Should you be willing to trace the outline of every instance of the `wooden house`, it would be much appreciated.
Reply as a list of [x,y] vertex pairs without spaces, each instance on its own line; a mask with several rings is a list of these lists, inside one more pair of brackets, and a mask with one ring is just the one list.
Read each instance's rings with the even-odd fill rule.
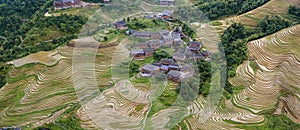
[[150,49],[144,49],[145,57],[152,57],[154,55],[155,51],[155,49],[154,49],[148,48]]
[[211,53],[208,51],[206,51],[201,54],[205,57],[210,57]]
[[145,49],[149,48],[149,44],[146,42],[138,42],[140,43],[136,43],[134,46],[134,48],[141,49]]
[[159,33],[161,36],[165,36],[169,35],[170,31],[168,30],[160,30]]
[[161,44],[162,46],[162,41],[160,40],[151,40],[146,43],[148,43],[150,48],[155,49],[160,48]]
[[81,7],[81,1],[79,0],[55,0],[54,3],[55,10],[60,9],[64,9],[74,7],[72,8]]
[[136,50],[131,50],[130,54],[133,59],[138,60],[144,60],[145,58],[145,53],[143,49],[134,49]]
[[171,46],[173,43],[173,39],[172,35],[166,35],[168,36],[163,36],[163,42],[166,44],[164,45]]
[[128,27],[125,20],[124,20],[114,23],[116,29],[122,30],[127,29],[128,29]]
[[162,13],[161,18],[165,20],[170,20],[171,18],[171,14],[173,13],[169,10],[164,10]]
[[189,50],[195,53],[198,53],[200,50],[202,46],[202,42],[199,42],[191,41],[188,48]]
[[163,6],[174,6],[175,4],[175,0],[160,0],[160,5]]
[[173,41],[173,45],[178,46],[176,45],[180,45],[181,40],[181,36],[180,33],[176,32],[174,32],[172,33]]
[[132,34],[131,35],[135,37],[146,38],[150,38],[151,34],[150,32],[140,31],[131,31]]
[[184,61],[186,57],[187,56],[183,53],[181,53],[177,52],[173,54],[172,57],[175,61]]
[[181,82],[182,80],[181,72],[176,70],[172,70],[167,73],[167,77],[168,79],[173,81],[176,82]]
[[108,0],[103,0],[103,3],[106,4],[110,3],[112,1]]
[[174,70],[180,71],[178,70],[180,70],[179,65],[175,63],[171,63],[169,66],[169,71]]
[[205,57],[201,54],[194,54],[193,57],[194,60],[198,60],[205,59]]
[[140,68],[140,75],[145,77],[149,77],[155,74],[158,74],[160,71],[160,67],[150,64],[148,64],[144,65],[144,66]]
[[160,64],[168,66],[174,62],[172,59],[161,59],[160,62]]
[[162,37],[163,36],[158,33],[151,33],[150,36],[150,38],[155,39],[161,39]]

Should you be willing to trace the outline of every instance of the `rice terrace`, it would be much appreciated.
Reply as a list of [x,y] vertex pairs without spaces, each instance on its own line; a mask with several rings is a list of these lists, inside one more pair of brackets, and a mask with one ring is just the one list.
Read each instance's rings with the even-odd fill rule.
[[0,0],[0,130],[110,130],[230,130],[300,130],[300,0],[294,0],[28,0],[24,1],[12,0]]

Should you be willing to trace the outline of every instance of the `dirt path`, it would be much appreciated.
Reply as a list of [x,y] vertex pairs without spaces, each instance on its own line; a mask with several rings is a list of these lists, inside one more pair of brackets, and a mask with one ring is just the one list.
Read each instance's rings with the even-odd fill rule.
[[63,108],[62,110],[56,112],[50,116],[38,122],[34,123],[33,122],[33,126],[34,128],[45,125],[46,124],[53,122],[58,118],[60,117],[58,116],[61,116],[68,108],[69,110],[69,107],[65,107],[67,108]]

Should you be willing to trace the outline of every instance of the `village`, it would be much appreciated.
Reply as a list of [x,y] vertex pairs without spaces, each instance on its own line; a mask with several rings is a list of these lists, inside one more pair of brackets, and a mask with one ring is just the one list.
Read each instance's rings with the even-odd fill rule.
[[[162,72],[166,74],[168,79],[174,82],[180,82],[185,79],[192,76],[194,72],[188,65],[180,65],[176,62],[180,61],[191,60],[193,61],[202,60],[210,61],[210,52],[202,50],[203,43],[199,41],[194,41],[190,37],[185,35],[183,31],[181,26],[178,26],[171,30],[164,29],[157,32],[141,31],[131,30],[127,24],[125,20],[124,20],[114,23],[116,29],[122,30],[126,30],[126,34],[130,37],[140,38],[148,40],[144,42],[133,43],[130,49],[130,56],[133,60],[137,60],[142,61],[149,57],[153,57],[157,49],[168,48],[174,47],[180,50],[172,54],[171,58],[165,59],[160,59],[159,61],[155,61],[155,63],[147,63],[139,68],[139,76],[146,77],[150,77],[157,74]],[[161,13],[157,14],[149,16],[149,15],[144,16],[144,18],[157,19],[165,21],[172,19],[171,11],[165,10]],[[187,37],[189,39],[189,43],[183,40],[184,37]]]
[[[194,72],[187,66],[178,65],[177,61],[191,60],[195,61],[199,60],[203,60],[210,61],[210,53],[202,49],[203,44],[202,42],[193,40],[188,34],[185,34],[181,26],[176,26],[171,29],[162,29],[156,32],[130,28],[128,24],[128,20],[122,19],[124,20],[118,21],[113,23],[115,29],[120,30],[120,32],[125,32],[127,36],[137,38],[146,39],[146,42],[141,42],[133,43],[130,49],[130,57],[134,60],[142,61],[149,57],[153,57],[157,49],[175,47],[181,51],[171,54],[171,57],[157,60],[155,63],[146,63],[142,66],[140,66],[138,75],[144,77],[150,77],[157,74],[162,72],[166,74],[167,78],[175,82],[180,82],[185,79],[191,76]],[[164,10],[161,12],[156,12],[146,13],[141,16],[142,19],[149,19],[172,23],[175,18],[172,17],[172,11],[168,10]],[[79,0],[55,0],[54,5],[56,10],[62,9],[83,7],[88,4],[84,2]],[[160,0],[159,3],[160,6],[174,6],[176,1],[172,0]],[[114,1],[108,0],[104,0],[102,4],[109,4]],[[105,36],[102,41],[106,41],[110,37]]]
[[[55,10],[58,10],[72,8],[78,8],[88,6],[90,6],[91,3],[84,2],[80,0],[55,0],[54,2],[54,6]],[[160,0],[159,5],[162,6],[174,6],[175,4],[175,0]],[[109,0],[102,0],[104,1],[98,4],[109,4],[113,1]]]
[[[90,3],[84,2],[80,0],[55,0],[54,3],[54,9],[57,10],[72,8],[80,8],[89,6],[94,5],[95,5],[94,3]],[[112,1],[108,0],[103,0],[103,4],[108,4]]]

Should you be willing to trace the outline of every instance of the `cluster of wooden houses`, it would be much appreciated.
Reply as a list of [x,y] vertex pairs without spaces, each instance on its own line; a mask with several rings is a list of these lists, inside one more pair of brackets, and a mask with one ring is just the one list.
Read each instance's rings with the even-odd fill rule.
[[140,75],[144,77],[149,77],[162,72],[166,74],[168,79],[169,79],[175,82],[181,82],[182,80],[192,76],[194,72],[193,71],[190,67],[186,66],[180,66],[176,63],[174,59],[162,59],[157,63],[151,64],[147,64],[141,67],[140,70]]
[[115,28],[121,30],[128,29],[128,26],[125,20],[121,20],[123,21],[119,21],[115,23],[114,24]]
[[136,60],[143,60],[147,57],[149,57],[153,56],[154,53],[157,48],[162,48],[174,46],[182,44],[184,44],[184,43],[181,38],[181,33],[179,32],[171,32],[168,30],[160,30],[160,31],[156,33],[141,31],[132,31],[130,32],[130,36],[142,38],[146,38],[153,39],[146,42],[134,43],[131,52],[131,57]]
[[174,6],[175,4],[175,0],[160,0],[160,5],[163,6]]
[[55,0],[54,3],[55,10],[61,9],[72,8],[82,7],[82,4],[80,0]]
[[[74,8],[85,7],[93,5],[90,3],[83,2],[80,0],[54,0],[54,6],[55,10],[65,9],[70,8]],[[103,0],[103,4],[108,4],[112,1],[110,0]]]

